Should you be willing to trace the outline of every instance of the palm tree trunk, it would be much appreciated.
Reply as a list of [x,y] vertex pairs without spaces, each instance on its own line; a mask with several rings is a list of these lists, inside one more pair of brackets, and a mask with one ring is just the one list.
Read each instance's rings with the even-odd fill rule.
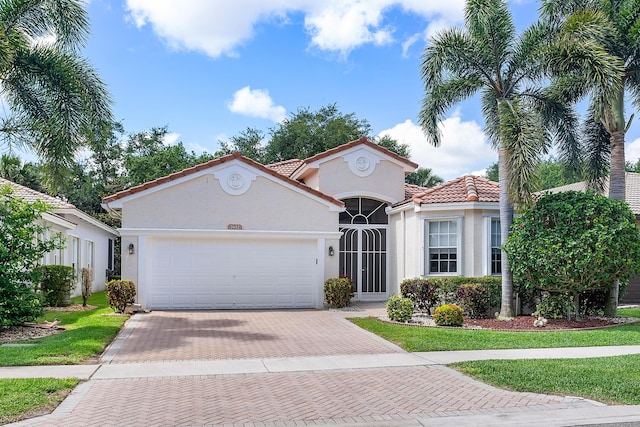
[[[618,130],[611,133],[610,142],[611,153],[609,183],[609,198],[620,200],[626,200],[626,182],[625,159],[624,143],[625,135],[624,130]],[[617,308],[619,296],[619,280],[616,279],[608,294],[605,309],[605,315],[611,317],[615,317],[617,313]]]
[[[506,164],[506,149],[500,147],[498,160],[500,189],[499,200],[501,230],[501,243],[504,244],[509,236],[511,226],[513,222],[513,207],[509,200],[508,196],[510,179]],[[502,287],[501,307],[499,317],[501,319],[508,319],[514,317],[513,297],[513,276],[511,268],[505,252],[502,249],[501,255]]]

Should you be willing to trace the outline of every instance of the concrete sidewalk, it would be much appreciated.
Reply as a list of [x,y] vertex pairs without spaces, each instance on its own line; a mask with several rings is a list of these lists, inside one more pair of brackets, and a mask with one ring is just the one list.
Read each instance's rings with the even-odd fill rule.
[[356,369],[442,365],[464,361],[502,359],[506,360],[527,359],[562,359],[604,357],[632,354],[640,354],[640,345],[633,346],[585,347],[537,349],[521,349],[398,353],[296,357],[208,360],[172,361],[83,365],[0,367],[0,378],[61,378],[72,377],[82,379],[112,379],[195,376],[318,371],[348,369]]

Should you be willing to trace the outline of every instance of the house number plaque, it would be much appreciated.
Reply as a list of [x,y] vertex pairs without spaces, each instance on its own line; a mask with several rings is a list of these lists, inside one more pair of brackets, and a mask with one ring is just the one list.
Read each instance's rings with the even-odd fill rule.
[[243,229],[242,224],[228,224],[227,228],[229,229],[227,230],[241,230]]

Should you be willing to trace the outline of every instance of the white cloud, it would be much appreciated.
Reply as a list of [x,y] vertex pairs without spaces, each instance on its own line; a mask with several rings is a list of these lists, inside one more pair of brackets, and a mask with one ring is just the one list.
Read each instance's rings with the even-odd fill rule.
[[429,143],[418,125],[409,120],[399,124],[390,129],[382,131],[379,136],[388,135],[399,142],[408,144],[411,151],[411,159],[422,167],[431,168],[434,173],[446,180],[450,180],[468,173],[476,173],[497,160],[497,155],[485,140],[481,127],[474,121],[462,121],[460,115],[453,115],[440,123],[442,135],[440,147],[434,147]]
[[252,90],[248,85],[234,93],[233,98],[228,104],[228,108],[232,112],[249,116],[272,120],[274,122],[281,122],[286,116],[286,110],[284,107],[275,105],[267,90],[258,89]]
[[139,28],[149,24],[155,33],[172,48],[199,51],[213,57],[237,55],[237,49],[255,36],[254,27],[258,24],[273,21],[288,23],[288,15],[300,12],[304,17],[304,25],[311,38],[310,45],[324,51],[338,52],[343,56],[348,55],[350,51],[365,44],[384,45],[394,42],[394,29],[385,20],[386,14],[392,10],[420,16],[425,20],[425,36],[432,34],[434,28],[461,23],[463,15],[464,0],[326,0],[320,2],[316,0],[242,0],[231,2],[214,2],[206,0],[126,0],[127,18]]
[[175,144],[178,140],[180,136],[180,134],[175,132],[168,132],[164,137],[162,141],[162,143],[166,146],[171,146]]
[[626,161],[629,161],[635,163],[640,157],[640,137],[631,142],[627,142],[625,149],[625,157]]

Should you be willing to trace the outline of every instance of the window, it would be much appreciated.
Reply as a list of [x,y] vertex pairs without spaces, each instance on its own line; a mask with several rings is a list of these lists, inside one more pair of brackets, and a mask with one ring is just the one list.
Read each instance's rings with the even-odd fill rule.
[[112,270],[114,269],[114,240],[112,239],[108,239],[108,258],[107,269],[111,271]]
[[497,275],[501,274],[501,231],[500,220],[496,218],[491,218],[490,225],[490,275]]
[[93,269],[94,267],[95,259],[94,242],[90,241],[87,241],[87,267]]
[[426,265],[428,274],[453,273],[458,273],[458,220],[444,220],[442,221],[427,221],[427,227],[428,247]]
[[79,276],[80,270],[79,272],[80,262],[80,243],[79,238],[75,237],[71,237],[71,258],[72,266],[77,277],[81,277]]

